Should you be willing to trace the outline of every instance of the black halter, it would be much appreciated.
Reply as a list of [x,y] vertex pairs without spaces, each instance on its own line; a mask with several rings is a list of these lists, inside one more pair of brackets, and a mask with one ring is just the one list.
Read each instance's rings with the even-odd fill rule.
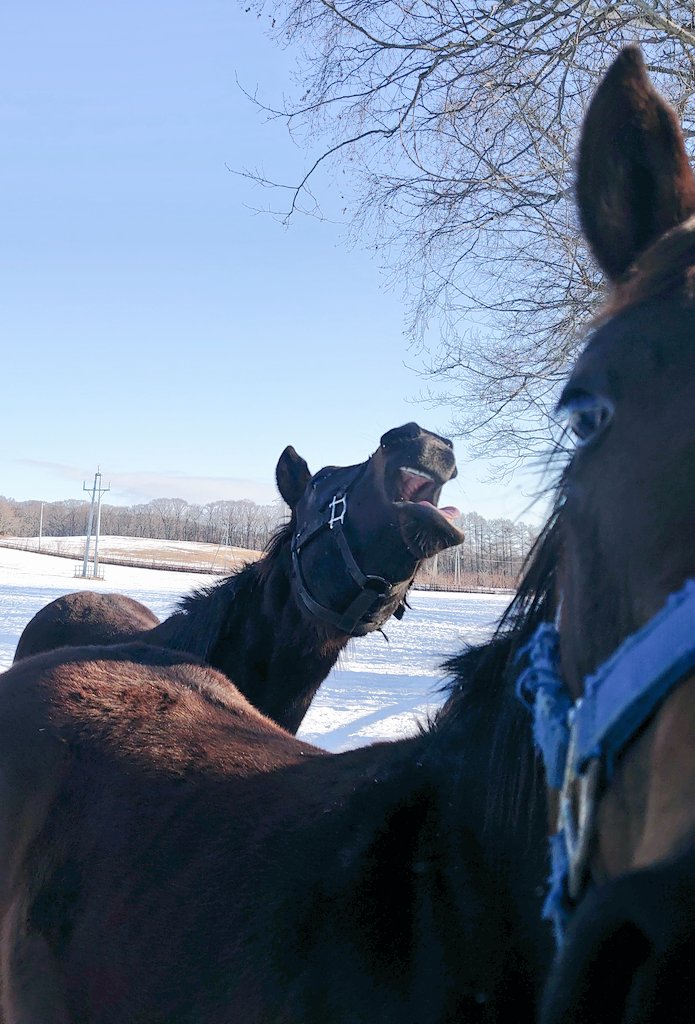
[[[361,465],[345,468],[343,479],[336,490],[335,470],[324,478],[317,476],[312,484],[313,497],[316,507],[299,531],[293,535],[291,546],[292,562],[298,593],[307,609],[317,618],[352,636],[361,636],[380,627],[376,624],[366,624],[361,621],[373,608],[386,604],[393,596],[395,586],[382,577],[365,574],[357,564],[344,531],[344,524],[347,512],[349,493],[369,465],[369,460]],[[328,531],[337,544],[346,572],[358,589],[357,595],[344,610],[338,611],[321,604],[311,595],[301,570],[300,555],[304,547],[324,531]],[[405,607],[402,602],[393,614],[400,619],[404,613]],[[329,502],[321,499],[333,493]]]

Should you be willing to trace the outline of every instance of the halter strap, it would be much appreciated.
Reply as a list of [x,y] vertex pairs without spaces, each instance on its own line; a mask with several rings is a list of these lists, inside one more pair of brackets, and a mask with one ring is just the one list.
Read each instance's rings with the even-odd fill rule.
[[[386,603],[392,596],[395,586],[380,576],[368,575],[363,572],[355,559],[344,531],[344,523],[347,512],[349,492],[366,470],[368,463],[363,464],[342,489],[336,492],[328,506],[330,515],[309,521],[300,532],[293,537],[291,548],[292,563],[299,595],[306,608],[318,619],[352,636],[364,635],[376,627],[361,625],[361,620],[375,605]],[[337,611],[318,602],[310,592],[301,569],[300,556],[302,548],[318,534],[327,529],[335,539],[346,570],[358,589],[357,594],[344,611]],[[401,603],[394,613],[397,618],[402,618],[404,607]]]
[[[543,623],[517,657],[529,660],[517,679],[517,695],[533,710],[534,738],[543,757],[548,785],[561,791],[557,833],[551,837],[551,874],[544,915],[553,920],[558,944],[562,941],[567,919],[583,885],[592,830],[597,787],[610,782],[618,756],[662,702],[695,665],[695,580],[688,580],[682,589],[669,597],[663,609],[627,640],[585,681],[583,696],[573,703],[562,678],[559,663],[559,634],[554,624]],[[579,814],[574,814],[575,790],[579,786]]]
[[575,720],[576,741],[575,772],[584,772],[591,758],[601,758],[607,782],[612,777],[615,761],[628,742],[651,716],[662,701],[695,664],[695,580],[689,580],[681,590],[671,595],[662,610],[636,633],[626,639],[616,651],[586,681],[583,699],[578,703]]
[[312,597],[304,579],[299,560],[300,547],[292,545],[292,561],[297,581],[299,594],[307,609],[317,618],[352,636],[365,635],[370,629],[360,625],[360,621],[377,602],[385,602],[391,595],[394,587],[381,577],[365,575],[358,566],[353,556],[343,532],[342,525],[332,529],[348,573],[359,588],[359,592],[344,611],[338,612],[321,604]]

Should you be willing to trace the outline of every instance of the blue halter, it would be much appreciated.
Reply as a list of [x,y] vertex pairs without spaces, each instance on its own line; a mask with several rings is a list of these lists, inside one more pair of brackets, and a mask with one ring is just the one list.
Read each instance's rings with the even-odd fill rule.
[[669,597],[663,609],[636,633],[627,638],[585,683],[583,696],[573,703],[561,677],[559,662],[559,634],[554,624],[542,623],[518,656],[528,661],[517,680],[517,695],[532,709],[534,738],[543,758],[548,786],[561,790],[557,831],[550,839],[551,869],[544,916],[553,921],[558,945],[562,942],[567,919],[583,888],[592,831],[598,785],[609,784],[618,756],[669,693],[695,665],[695,580],[688,580],[682,589]]

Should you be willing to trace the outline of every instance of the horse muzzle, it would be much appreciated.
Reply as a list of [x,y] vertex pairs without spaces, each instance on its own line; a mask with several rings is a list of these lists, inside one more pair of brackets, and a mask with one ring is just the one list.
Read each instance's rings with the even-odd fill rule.
[[672,861],[631,873],[590,892],[581,903],[569,927],[559,960],[552,974],[540,1020],[542,1024],[692,1024],[695,1008],[695,847]]

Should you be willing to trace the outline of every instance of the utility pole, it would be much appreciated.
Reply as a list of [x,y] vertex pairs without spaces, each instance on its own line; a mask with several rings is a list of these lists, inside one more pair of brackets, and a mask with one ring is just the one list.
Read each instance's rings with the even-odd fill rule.
[[[98,466],[91,492],[91,500],[82,572],[82,577],[88,577],[89,553],[94,519],[95,505],[97,514],[93,571],[92,575],[96,578],[98,571],[98,548],[100,529],[101,501],[102,494],[110,490],[110,486],[102,487],[101,483],[102,475]],[[89,489],[84,481],[83,490],[89,493]]]
[[44,502],[41,502],[40,509],[39,529],[38,542],[38,551],[40,552],[41,550],[43,526]]

